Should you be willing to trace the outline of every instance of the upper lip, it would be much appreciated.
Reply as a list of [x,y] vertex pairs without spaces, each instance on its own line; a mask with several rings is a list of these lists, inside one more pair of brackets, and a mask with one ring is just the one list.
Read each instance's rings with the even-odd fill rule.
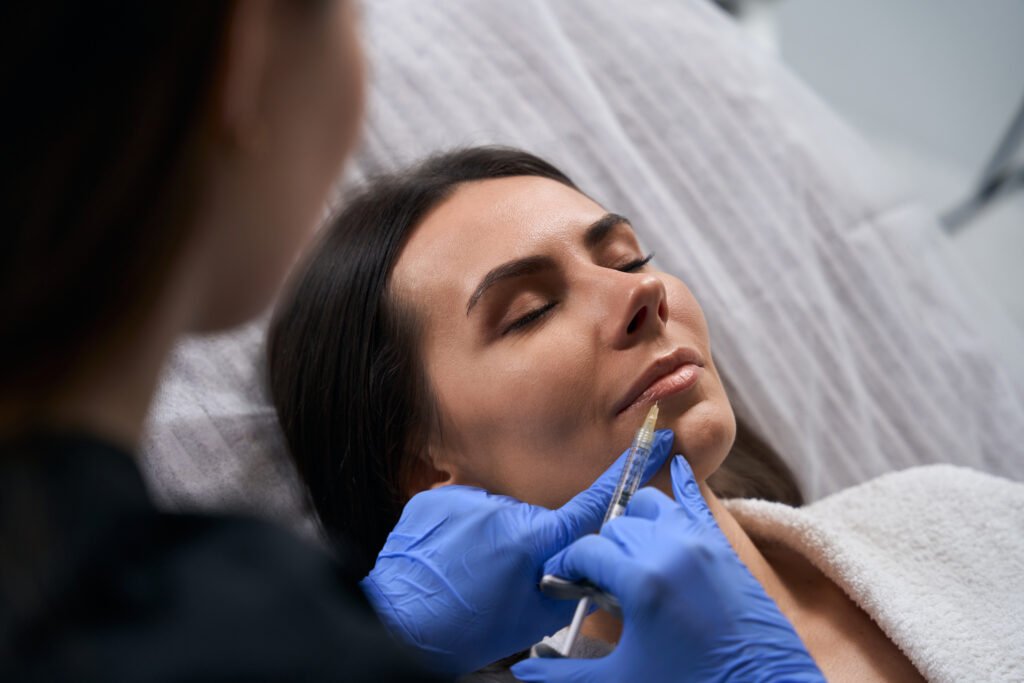
[[656,358],[637,378],[630,386],[620,402],[616,405],[615,414],[621,413],[634,403],[639,397],[657,381],[686,364],[692,364],[703,367],[703,360],[697,350],[681,347],[665,355]]

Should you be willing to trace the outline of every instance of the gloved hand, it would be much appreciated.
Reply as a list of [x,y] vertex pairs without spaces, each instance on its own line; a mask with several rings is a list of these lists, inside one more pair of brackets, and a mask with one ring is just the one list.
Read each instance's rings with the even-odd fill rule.
[[[544,561],[579,537],[599,529],[625,461],[625,453],[587,489],[557,510],[532,506],[507,496],[493,495],[479,488],[453,485],[423,492],[410,499],[369,575],[360,584],[381,620],[394,636],[415,648],[426,665],[446,674],[463,674],[524,649],[570,622],[575,604],[543,596],[537,586]],[[670,430],[658,430],[643,480],[647,481],[668,460],[674,436]]]
[[636,492],[624,515],[606,524],[599,535],[588,535],[553,557],[545,566],[545,572],[572,579],[586,577],[618,598],[624,611],[624,631],[618,647],[606,657],[595,659],[528,659],[511,667],[516,677],[525,681],[780,681],[825,681],[795,630],[732,549],[705,504],[691,470],[682,455],[671,463],[673,490],[678,504],[651,487]]

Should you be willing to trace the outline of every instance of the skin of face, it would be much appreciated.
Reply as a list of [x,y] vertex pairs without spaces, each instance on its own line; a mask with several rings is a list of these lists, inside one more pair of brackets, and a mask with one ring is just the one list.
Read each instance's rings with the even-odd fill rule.
[[214,130],[203,193],[199,200],[202,227],[190,261],[195,271],[182,279],[197,283],[203,305],[189,327],[196,331],[221,329],[243,322],[266,306],[323,213],[329,192],[356,138],[363,109],[364,78],[355,4],[352,0],[324,3],[304,8],[255,0],[236,4],[218,80],[220,85],[214,104]]
[[[422,319],[422,355],[440,413],[440,428],[431,440],[423,467],[433,468],[438,484],[469,484],[545,507],[556,508],[594,481],[630,444],[651,403],[643,401],[619,412],[642,376],[659,359],[684,349],[702,362],[695,385],[661,398],[658,427],[675,430],[674,452],[684,454],[701,483],[721,465],[735,438],[735,418],[711,356],[707,325],[699,304],[681,280],[641,263],[645,256],[629,223],[616,220],[596,244],[585,244],[587,229],[609,212],[580,192],[550,179],[526,176],[477,181],[461,185],[413,230],[391,274],[394,291]],[[466,310],[482,279],[494,268],[526,258],[521,274],[496,281]],[[650,484],[670,492],[670,470],[665,466]]]

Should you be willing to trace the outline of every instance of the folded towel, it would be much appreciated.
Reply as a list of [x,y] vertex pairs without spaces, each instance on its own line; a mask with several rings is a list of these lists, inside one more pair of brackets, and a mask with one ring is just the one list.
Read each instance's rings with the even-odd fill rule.
[[1024,681],[1024,485],[961,467],[934,465],[888,474],[798,509],[759,500],[733,500],[725,503],[753,539],[781,543],[806,557],[868,613],[927,679],[935,681]]

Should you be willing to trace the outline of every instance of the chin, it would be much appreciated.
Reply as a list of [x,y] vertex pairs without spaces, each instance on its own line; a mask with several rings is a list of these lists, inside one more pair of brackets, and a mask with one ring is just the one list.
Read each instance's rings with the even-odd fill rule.
[[705,400],[691,407],[670,421],[666,420],[660,427],[673,429],[675,436],[673,447],[673,454],[682,454],[690,465],[698,482],[702,483],[721,466],[731,449],[736,435],[736,424],[733,412],[728,404],[723,406],[713,401]]

